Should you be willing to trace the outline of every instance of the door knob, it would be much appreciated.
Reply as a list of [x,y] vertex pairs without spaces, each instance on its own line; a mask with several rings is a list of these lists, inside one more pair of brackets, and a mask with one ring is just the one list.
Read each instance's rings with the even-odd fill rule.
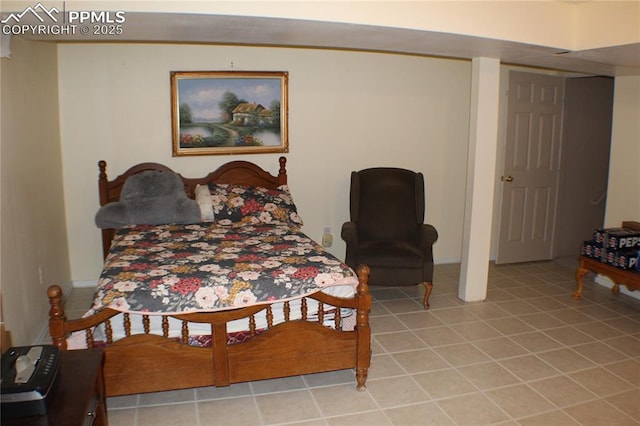
[[502,176],[501,179],[503,182],[511,182],[513,181],[513,177],[509,175],[507,176]]

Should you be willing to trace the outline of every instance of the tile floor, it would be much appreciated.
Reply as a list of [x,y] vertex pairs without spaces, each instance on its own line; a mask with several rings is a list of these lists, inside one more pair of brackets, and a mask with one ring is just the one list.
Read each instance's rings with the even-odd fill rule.
[[[353,374],[350,370],[233,385],[226,388],[206,388],[111,398],[107,401],[110,426],[251,425],[524,425],[640,425],[640,301],[623,294],[613,295],[607,288],[593,283],[593,273],[586,277],[582,300],[573,300],[575,260],[566,260],[490,267],[488,299],[484,302],[464,303],[457,298],[458,265],[437,265],[430,311],[422,310],[420,288],[373,288],[374,302],[371,315],[373,356],[366,391],[356,392]],[[77,289],[67,302],[69,316],[82,314],[90,302],[87,289]]]

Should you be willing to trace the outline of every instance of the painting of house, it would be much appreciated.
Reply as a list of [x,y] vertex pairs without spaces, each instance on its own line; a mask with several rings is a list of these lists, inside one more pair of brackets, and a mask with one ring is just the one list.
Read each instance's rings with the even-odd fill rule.
[[262,105],[255,103],[240,103],[232,110],[233,122],[237,125],[255,125],[259,123],[259,118],[262,112],[266,110]]

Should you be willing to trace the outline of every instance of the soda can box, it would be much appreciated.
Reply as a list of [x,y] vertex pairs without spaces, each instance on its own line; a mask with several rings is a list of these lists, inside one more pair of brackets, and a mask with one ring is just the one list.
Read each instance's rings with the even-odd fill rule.
[[623,228],[604,228],[600,229],[596,229],[593,234],[593,241],[606,247],[608,240],[608,236],[610,233],[621,232],[626,230]]
[[627,270],[637,270],[637,264],[640,252],[636,250],[627,250],[625,251],[620,251],[616,252],[616,267],[620,269]]
[[612,249],[616,251],[621,250],[626,250],[635,248],[640,247],[640,232],[626,229],[621,230],[607,233],[607,245],[608,249]]
[[[602,249],[598,244],[591,240],[587,240],[582,242],[580,255],[591,258],[600,258]],[[595,252],[598,250],[598,253]]]

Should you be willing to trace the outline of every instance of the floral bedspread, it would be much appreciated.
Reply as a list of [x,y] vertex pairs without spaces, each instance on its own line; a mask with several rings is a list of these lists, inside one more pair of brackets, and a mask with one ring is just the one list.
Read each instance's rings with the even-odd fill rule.
[[100,278],[92,311],[97,312],[106,306],[123,312],[154,313],[181,313],[223,310],[292,299],[308,295],[333,285],[357,285],[357,277],[353,271],[304,234],[285,225],[250,225],[226,227],[211,222],[188,225],[137,226],[119,229],[114,239]]

